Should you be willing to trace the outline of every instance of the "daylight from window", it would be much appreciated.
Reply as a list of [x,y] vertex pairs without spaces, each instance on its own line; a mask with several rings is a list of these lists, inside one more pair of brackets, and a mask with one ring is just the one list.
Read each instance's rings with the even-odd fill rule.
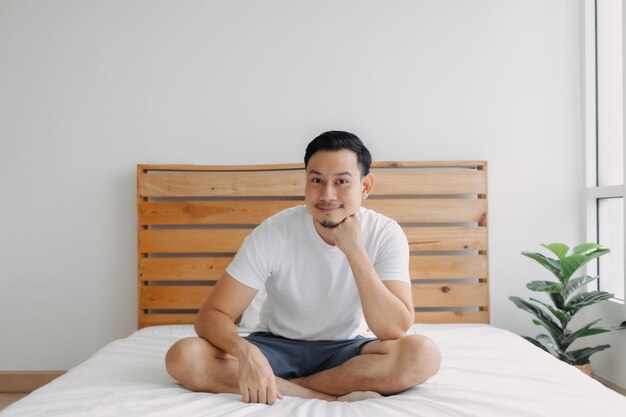
[[587,2],[586,15],[586,40],[587,52],[586,56],[587,126],[586,134],[587,170],[587,236],[612,250],[610,255],[600,258],[594,268],[599,275],[598,289],[615,294],[615,301],[624,302],[624,204],[623,91],[622,39],[622,2],[611,0],[596,0]]

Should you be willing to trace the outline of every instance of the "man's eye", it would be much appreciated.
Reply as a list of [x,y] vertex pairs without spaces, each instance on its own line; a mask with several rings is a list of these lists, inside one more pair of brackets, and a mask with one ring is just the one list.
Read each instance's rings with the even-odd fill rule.
[[343,179],[339,179],[337,182],[338,184],[343,185],[347,184],[348,182],[347,180]]
[[312,181],[312,183],[316,184],[320,184],[322,182],[321,179],[317,178],[314,178],[310,181]]

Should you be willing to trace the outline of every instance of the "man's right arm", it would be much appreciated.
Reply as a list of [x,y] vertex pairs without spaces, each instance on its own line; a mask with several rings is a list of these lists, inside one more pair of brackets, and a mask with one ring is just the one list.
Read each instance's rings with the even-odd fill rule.
[[241,283],[225,272],[201,308],[195,323],[195,329],[198,335],[222,351],[236,357],[239,361],[239,385],[243,402],[273,404],[276,399],[283,397],[277,392],[274,374],[267,360],[257,347],[251,344],[239,335],[236,328],[235,321],[251,302],[258,291]]

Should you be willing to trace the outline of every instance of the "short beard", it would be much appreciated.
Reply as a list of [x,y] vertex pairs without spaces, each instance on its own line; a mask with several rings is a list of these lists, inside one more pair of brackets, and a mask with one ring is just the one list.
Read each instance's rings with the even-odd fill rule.
[[337,223],[329,221],[319,221],[318,219],[318,223],[323,227],[328,229],[332,229],[338,227],[341,223],[342,222]]

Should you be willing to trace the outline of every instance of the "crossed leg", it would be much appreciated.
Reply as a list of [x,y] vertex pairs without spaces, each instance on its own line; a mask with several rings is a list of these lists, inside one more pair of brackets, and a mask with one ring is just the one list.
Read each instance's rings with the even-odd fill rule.
[[[238,377],[238,360],[216,348],[204,339],[197,336],[178,340],[168,351],[166,357],[166,368],[169,374],[189,390],[195,391],[217,393],[240,393]],[[303,398],[314,398],[332,401],[337,399],[337,397],[300,386],[276,376],[277,389],[281,394],[291,396]]]
[[[276,377],[278,391],[285,395],[303,398],[314,398],[332,401],[343,395],[356,391],[373,391],[386,395],[398,393],[423,382],[439,371],[441,357],[436,344],[426,337],[418,335],[411,335],[395,340],[370,342],[362,348],[361,353],[337,367],[310,376],[287,380]],[[200,337],[181,339],[171,347],[166,356],[166,367],[170,375],[190,390],[218,393],[239,393],[237,359],[219,350]]]
[[441,356],[437,345],[429,338],[419,335],[410,335],[397,340],[379,341],[374,341],[364,345],[359,355],[352,358],[340,366],[305,377],[293,379],[290,382],[315,390],[320,390],[328,394],[342,396],[354,391],[372,391],[385,395],[396,394],[414,386],[422,383],[439,371]]

